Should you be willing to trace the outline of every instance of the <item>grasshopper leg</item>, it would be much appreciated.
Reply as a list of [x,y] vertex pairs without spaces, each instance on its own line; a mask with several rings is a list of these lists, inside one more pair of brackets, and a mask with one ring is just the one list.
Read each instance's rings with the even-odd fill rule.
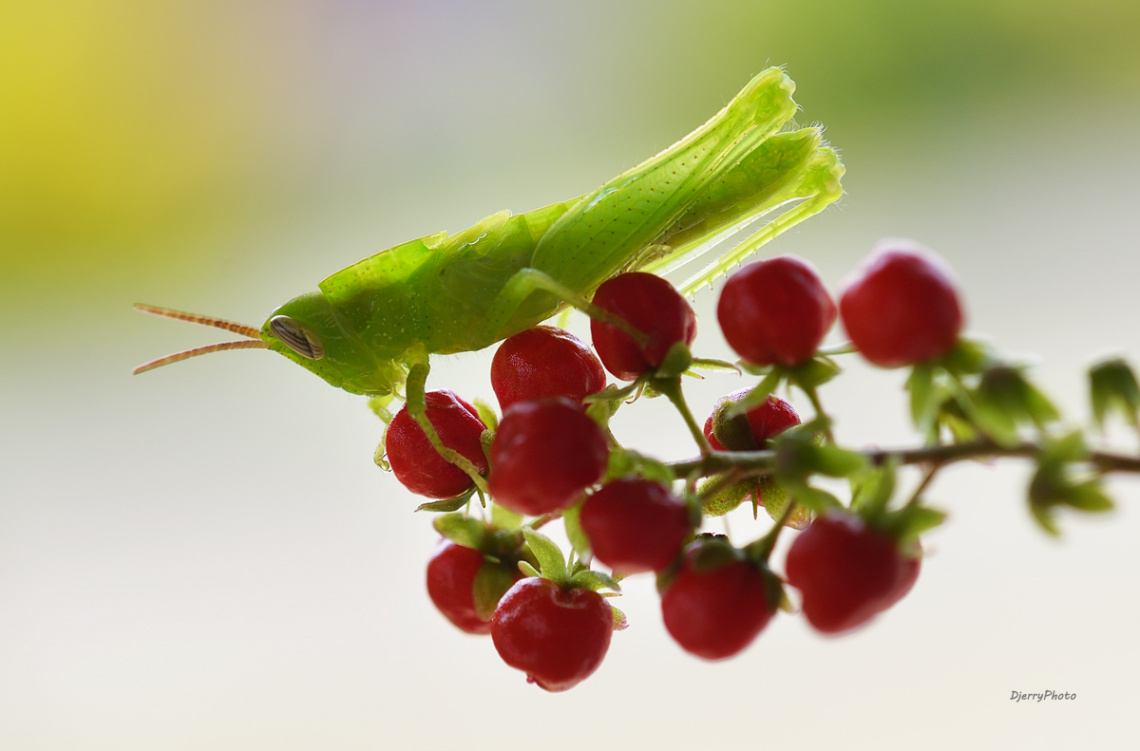
[[582,311],[592,318],[609,323],[625,331],[639,341],[645,341],[647,337],[632,327],[623,319],[592,303],[584,296],[540,270],[532,268],[524,268],[513,274],[497,295],[489,310],[482,334],[490,340],[498,340],[518,332],[510,319],[532,293],[543,292],[553,296],[560,303],[551,313],[567,305]]
[[[471,461],[462,455],[444,445],[426,413],[426,381],[430,368],[427,355],[423,354],[411,363],[406,384],[406,406],[410,415],[425,434],[433,448],[446,460],[463,470],[472,480],[481,496],[485,496],[487,492],[486,480]],[[382,442],[376,451],[377,464],[381,464],[384,446]]]

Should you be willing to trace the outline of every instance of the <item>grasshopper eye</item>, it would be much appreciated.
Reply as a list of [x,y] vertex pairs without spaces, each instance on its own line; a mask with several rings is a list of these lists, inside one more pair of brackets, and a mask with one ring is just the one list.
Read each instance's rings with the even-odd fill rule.
[[308,359],[318,360],[323,358],[325,354],[323,346],[317,334],[306,325],[288,316],[281,315],[273,317],[270,321],[270,327],[273,333],[287,346],[296,353]]

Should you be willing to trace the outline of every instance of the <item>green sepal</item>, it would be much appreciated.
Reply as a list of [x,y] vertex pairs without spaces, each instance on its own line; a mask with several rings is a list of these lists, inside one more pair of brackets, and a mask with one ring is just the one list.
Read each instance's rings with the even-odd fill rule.
[[476,399],[472,402],[479,418],[488,430],[493,431],[497,429],[498,421],[498,416],[492,407],[482,400]]
[[822,357],[815,357],[803,363],[787,369],[787,378],[806,392],[812,391],[836,377],[841,371],[838,365],[829,359]]
[[499,529],[516,530],[522,526],[524,517],[520,514],[510,510],[497,503],[492,503],[491,508],[491,521],[492,525]]
[[[937,424],[949,430],[955,442],[964,443],[976,440],[979,436],[974,419],[969,416],[973,411],[973,405],[967,394],[959,389],[955,389],[947,392],[940,404],[937,417]],[[963,405],[969,405],[969,413]],[[937,435],[927,437],[936,439]]]
[[[726,397],[717,407],[713,415],[712,428],[713,435],[722,446],[731,451],[751,451],[759,449],[748,418],[747,414],[735,409],[736,400],[731,400]],[[769,396],[765,396],[762,404],[768,402]]]
[[629,625],[628,620],[624,612],[610,604],[613,616],[613,631],[621,631],[626,629]]
[[934,364],[944,369],[954,376],[960,378],[964,376],[980,374],[992,367],[996,362],[996,358],[990,346],[985,342],[964,338],[960,338],[950,351]]
[[849,478],[852,490],[851,509],[867,520],[872,521],[883,516],[894,493],[897,476],[897,462],[891,461],[880,467],[868,467]]
[[563,511],[562,518],[566,533],[573,550],[581,557],[590,556],[590,544],[588,539],[581,527],[580,522],[582,503],[580,502],[570,508]]
[[518,567],[519,571],[526,577],[537,577],[541,578],[541,573],[532,563],[526,560],[519,560]]
[[473,580],[473,600],[476,612],[480,619],[485,621],[490,619],[503,595],[507,592],[514,583],[516,578],[511,571],[501,564],[485,560]]
[[491,429],[484,429],[480,435],[480,447],[487,465],[490,466],[491,460],[491,451],[495,435],[495,431]]
[[671,485],[676,479],[675,473],[669,466],[657,459],[645,455],[633,450],[611,448],[604,482],[632,475],[636,475],[644,479],[656,481],[666,485]]
[[1060,531],[1056,521],[1055,510],[1059,507],[1067,507],[1080,511],[1096,513],[1112,510],[1115,504],[1104,490],[1101,479],[1098,475],[1074,471],[1073,465],[1087,458],[1087,449],[1080,431],[1074,431],[1048,443],[1038,461],[1037,469],[1029,484],[1028,495],[1029,506],[1032,516],[1045,531],[1052,535],[1058,535]]
[[478,550],[484,548],[487,534],[487,525],[483,522],[460,513],[450,513],[434,518],[433,527],[444,537],[462,546]]
[[974,392],[974,416],[980,428],[996,442],[1006,447],[1019,443],[1018,428],[1021,424],[1033,423],[1039,429],[1044,429],[1046,425],[1059,419],[1059,413],[1049,400],[1025,376],[1021,369],[1012,366],[1000,365],[986,370]]
[[936,509],[915,504],[906,506],[893,514],[890,529],[893,537],[899,542],[900,546],[905,546],[918,539],[920,535],[942,524],[947,517],[946,513]]
[[769,476],[764,476],[760,478],[756,494],[769,517],[774,521],[784,520],[784,525],[794,529],[801,530],[807,527],[811,520],[811,511],[808,507],[798,504],[792,510],[790,516],[784,519],[784,511],[791,498],[786,488],[778,482],[776,478]]
[[727,371],[742,374],[742,369],[737,364],[723,360],[706,358],[693,358],[691,365],[691,370],[704,370],[718,372],[723,372]]
[[606,385],[602,390],[591,394],[587,394],[583,400],[588,406],[601,401],[620,402],[625,401],[641,390],[645,383],[645,378],[642,377],[633,382],[619,388],[611,383]]
[[452,498],[423,503],[416,507],[415,511],[442,512],[453,512],[463,508],[468,504],[476,492],[476,488],[473,487],[458,496]]
[[559,547],[549,538],[530,528],[524,528],[522,531],[528,547],[538,563],[538,571],[542,577],[553,581],[561,586],[566,587],[569,578],[569,574],[563,554]]
[[602,589],[609,589],[616,592],[620,590],[620,585],[616,579],[606,573],[590,569],[583,569],[576,572],[570,577],[568,586],[571,588],[578,587],[589,589],[593,591],[598,591]]
[[694,361],[691,351],[685,342],[677,341],[669,348],[662,362],[653,373],[653,379],[670,379],[679,377],[690,369]]
[[697,538],[698,547],[695,553],[689,560],[693,571],[698,572],[718,569],[726,565],[742,560],[744,554],[738,549],[732,546],[726,537],[718,535],[702,535]]
[[697,490],[702,512],[710,516],[721,516],[730,512],[740,506],[744,501],[756,489],[756,478],[750,478],[722,485],[719,477],[715,476],[702,481],[698,486]]
[[1132,368],[1122,358],[1114,358],[1096,364],[1089,369],[1090,395],[1094,420],[1099,428],[1103,429],[1109,412],[1114,411],[1135,428],[1140,428],[1140,385]]
[[725,411],[725,419],[730,419],[743,415],[750,410],[765,403],[770,395],[777,389],[784,376],[784,371],[780,369],[772,369],[761,381],[758,385],[751,390],[741,399],[737,401]]
[[934,373],[934,368],[926,363],[914,366],[906,382],[905,387],[910,396],[909,402],[912,421],[917,429],[924,434],[929,434],[937,418],[940,404],[939,394],[935,388]]

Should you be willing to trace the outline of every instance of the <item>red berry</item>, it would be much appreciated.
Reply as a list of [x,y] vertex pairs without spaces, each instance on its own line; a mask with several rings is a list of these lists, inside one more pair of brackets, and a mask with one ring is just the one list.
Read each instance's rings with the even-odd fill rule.
[[774,365],[795,366],[812,357],[836,318],[836,308],[814,269],[804,261],[793,257],[784,256],[752,264],[738,271],[728,279],[719,298],[717,310],[718,321],[727,342],[745,361],[762,366]]
[[580,525],[589,541],[594,557],[616,573],[627,574],[661,570],[675,559],[692,527],[688,507],[663,484],[638,478],[613,480],[587,498],[581,508]]
[[633,272],[613,277],[598,287],[593,299],[594,304],[621,317],[633,327],[650,338],[645,347],[616,327],[595,319],[591,320],[591,332],[594,346],[606,369],[620,380],[632,381],[661,365],[671,347],[678,341],[690,345],[696,334],[696,318],[691,306],[667,281],[652,274]]
[[834,512],[818,518],[796,538],[788,552],[785,565],[787,582],[801,591],[803,613],[812,626],[823,633],[837,634],[859,626],[893,603],[892,597],[906,582],[903,560],[896,543],[891,537],[870,527],[857,516],[842,512]]
[[[431,498],[451,498],[468,490],[473,484],[471,478],[460,468],[444,459],[432,446],[423,431],[408,412],[406,404],[392,420],[385,437],[385,448],[387,459],[396,478],[411,492]],[[426,415],[445,446],[456,451],[474,464],[481,474],[486,474],[487,462],[481,446],[481,436],[485,428],[474,407],[449,390],[439,390],[426,393]]]
[[607,382],[601,364],[585,343],[567,331],[549,326],[537,326],[510,337],[503,342],[496,352],[491,365],[491,382],[501,408],[505,409],[517,402],[549,397],[564,396],[580,403],[585,396],[602,390]]
[[609,447],[605,433],[585,412],[582,406],[564,398],[520,402],[505,410],[492,444],[489,489],[496,502],[511,511],[536,516],[561,510],[573,505],[584,490],[601,480],[607,467]]
[[613,629],[613,611],[603,597],[596,592],[583,588],[564,589],[552,581],[537,576],[519,580],[502,598],[492,620],[492,640],[501,658],[509,665],[527,673],[528,680],[551,692],[567,690],[591,675],[601,664],[609,647]]
[[955,346],[963,324],[963,318],[956,290],[944,262],[924,248],[897,242],[878,246],[849,280],[840,298],[839,308],[844,328],[857,349],[870,363],[887,368],[914,364],[939,359]]
[[903,554],[898,578],[891,593],[883,605],[882,610],[888,609],[908,594],[916,582],[920,572],[922,559],[922,548],[916,544],[917,549],[913,555]]
[[752,562],[737,558],[722,560],[702,560],[702,543],[696,541],[686,549],[680,570],[663,592],[661,602],[664,623],[669,633],[686,651],[708,660],[723,659],[734,655],[745,649],[766,626],[776,609],[775,603],[770,602],[764,575]]
[[[788,401],[771,394],[765,402],[732,421],[724,419],[725,413],[731,405],[741,400],[749,393],[749,389],[744,389],[723,397],[716,402],[712,414],[707,418],[703,432],[714,450],[750,451],[763,448],[768,440],[801,422],[798,414]],[[717,436],[718,431],[731,446],[726,446]]]
[[427,565],[427,587],[430,598],[440,612],[461,630],[473,634],[486,634],[491,632],[490,613],[484,618],[480,616],[474,597],[475,580],[483,566],[501,566],[508,577],[519,578],[518,569],[508,570],[507,564],[487,561],[481,551],[462,546],[446,539],[441,542]]

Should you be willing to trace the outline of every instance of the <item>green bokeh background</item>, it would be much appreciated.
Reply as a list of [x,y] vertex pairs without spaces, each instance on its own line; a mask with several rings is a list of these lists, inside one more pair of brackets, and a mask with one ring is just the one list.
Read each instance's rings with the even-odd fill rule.
[[[966,290],[971,326],[1008,351],[1041,355],[1040,377],[1077,421],[1085,416],[1080,373],[1091,357],[1111,349],[1138,360],[1140,186],[1140,4],[1114,0],[695,2],[480,2],[18,0],[0,5],[0,747],[9,748],[492,748],[514,727],[518,741],[548,749],[578,747],[588,722],[611,743],[655,742],[656,747],[904,748],[1115,746],[1131,734],[1140,608],[1134,601],[1137,484],[1120,483],[1123,510],[1104,522],[1073,522],[1063,543],[1043,540],[1020,507],[1024,471],[971,468],[936,486],[935,500],[955,515],[935,539],[926,575],[906,606],[859,636],[821,641],[787,617],[739,660],[710,666],[683,655],[662,634],[650,584],[631,583],[626,608],[633,622],[598,675],[566,696],[544,696],[498,662],[488,643],[460,638],[432,613],[419,578],[433,538],[426,519],[408,514],[415,502],[369,463],[380,429],[358,403],[267,354],[231,353],[130,379],[132,364],[217,337],[130,313],[136,299],[258,323],[272,307],[355,260],[415,236],[461,228],[502,207],[522,211],[583,192],[687,134],[767,64],[783,64],[797,83],[803,123],[822,122],[848,167],[845,200],[772,246],[811,259],[833,287],[880,236],[907,235],[938,249],[956,268]],[[895,373],[877,376],[858,365],[827,393],[846,441],[890,444],[907,441]],[[441,362],[432,382],[487,398],[485,352]],[[646,444],[674,457],[689,451],[668,415],[641,428]],[[1081,696],[1065,706],[1012,704],[1009,692],[1053,689]],[[705,293],[696,298],[709,355],[723,354]],[[699,406],[737,383],[695,389]]]

